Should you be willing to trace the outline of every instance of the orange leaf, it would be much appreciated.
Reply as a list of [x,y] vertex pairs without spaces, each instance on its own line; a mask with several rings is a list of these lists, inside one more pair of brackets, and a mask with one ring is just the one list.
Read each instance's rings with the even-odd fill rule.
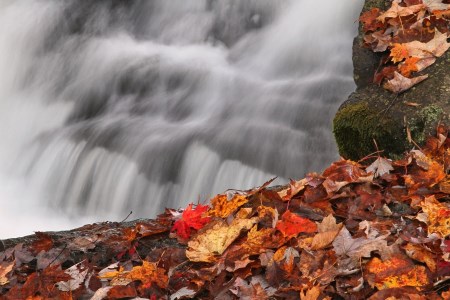
[[405,61],[405,62],[400,65],[399,69],[401,74],[406,77],[410,77],[412,72],[415,72],[419,70],[417,64],[417,63],[420,59],[416,57],[408,57]]
[[396,63],[400,62],[409,57],[409,53],[408,50],[403,44],[395,43],[393,48],[391,49],[390,54],[391,60],[395,63]]
[[299,216],[287,210],[282,216],[281,221],[277,222],[276,229],[283,233],[284,236],[293,236],[298,234],[302,232],[307,233],[317,232],[317,225],[313,222],[308,219]]
[[398,288],[398,287],[413,286],[420,290],[424,286],[429,285],[429,278],[425,267],[414,265],[409,261],[397,257],[384,261],[376,257],[367,263],[367,270],[369,274],[369,278],[368,282],[373,286],[375,286],[379,289]]
[[211,200],[211,204],[212,208],[209,212],[210,215],[222,218],[225,218],[235,211],[241,206],[248,202],[247,198],[245,196],[238,194],[234,195],[232,199],[229,201],[227,195],[222,194],[218,195]]
[[447,206],[437,201],[434,195],[430,196],[431,197],[426,197],[424,201],[421,202],[419,206],[421,206],[423,210],[427,217],[428,231],[429,234],[436,233],[440,234],[444,238],[450,235],[450,207]]

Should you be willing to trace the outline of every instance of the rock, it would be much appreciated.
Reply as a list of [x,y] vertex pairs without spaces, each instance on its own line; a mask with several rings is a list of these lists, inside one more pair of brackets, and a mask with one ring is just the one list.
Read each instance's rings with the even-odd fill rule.
[[[410,131],[413,142],[419,145],[423,144],[426,136],[431,135],[440,121],[449,124],[450,102],[450,51],[437,59],[436,63],[417,75],[429,74],[429,78],[407,91],[398,95],[389,92],[372,82],[373,76],[380,63],[381,54],[374,53],[369,49],[363,47],[361,25],[359,35],[355,38],[353,46],[354,77],[357,88],[341,106],[336,114],[333,124],[333,129],[340,155],[346,158],[357,160],[377,150],[375,140],[379,150],[384,150],[383,155],[394,158],[405,151],[415,146],[407,140],[407,132]],[[386,1],[380,0],[366,0],[363,12],[375,7],[386,10]]]

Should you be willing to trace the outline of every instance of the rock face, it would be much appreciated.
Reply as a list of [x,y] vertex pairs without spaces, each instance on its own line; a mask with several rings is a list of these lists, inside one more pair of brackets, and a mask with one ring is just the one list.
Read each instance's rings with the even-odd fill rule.
[[[375,140],[379,150],[384,150],[383,155],[390,157],[394,157],[414,146],[408,140],[406,132],[410,132],[412,140],[419,145],[425,141],[425,137],[432,133],[438,123],[443,122],[449,125],[450,101],[450,50],[437,60],[435,64],[426,69],[423,73],[429,74],[429,78],[407,91],[398,95],[389,92],[372,82],[373,76],[380,63],[381,55],[374,53],[363,46],[363,36],[360,25],[359,35],[355,38],[353,46],[354,77],[357,88],[341,106],[336,114],[333,124],[333,130],[341,156],[356,160],[376,151]],[[375,7],[385,10],[387,8],[385,0],[366,0],[363,12]]]

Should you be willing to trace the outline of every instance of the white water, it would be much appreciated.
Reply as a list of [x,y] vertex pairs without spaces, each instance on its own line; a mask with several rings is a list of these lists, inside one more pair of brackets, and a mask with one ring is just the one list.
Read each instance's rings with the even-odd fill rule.
[[352,40],[356,32],[356,20],[363,0],[161,0],[111,1],[1,0],[0,5],[0,211],[0,238],[28,234],[35,230],[59,230],[94,221],[122,219],[133,209],[133,217],[153,217],[165,207],[182,207],[191,202],[202,201],[229,188],[243,189],[258,185],[276,175],[280,182],[301,177],[308,171],[319,171],[338,156],[331,132],[331,119],[339,105],[353,89],[351,53]]

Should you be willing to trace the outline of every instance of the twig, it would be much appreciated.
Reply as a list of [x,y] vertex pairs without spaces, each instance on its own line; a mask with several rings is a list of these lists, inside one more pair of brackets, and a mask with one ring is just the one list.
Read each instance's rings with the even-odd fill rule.
[[133,212],[131,210],[130,213],[119,223],[122,223],[126,221],[130,216]]

